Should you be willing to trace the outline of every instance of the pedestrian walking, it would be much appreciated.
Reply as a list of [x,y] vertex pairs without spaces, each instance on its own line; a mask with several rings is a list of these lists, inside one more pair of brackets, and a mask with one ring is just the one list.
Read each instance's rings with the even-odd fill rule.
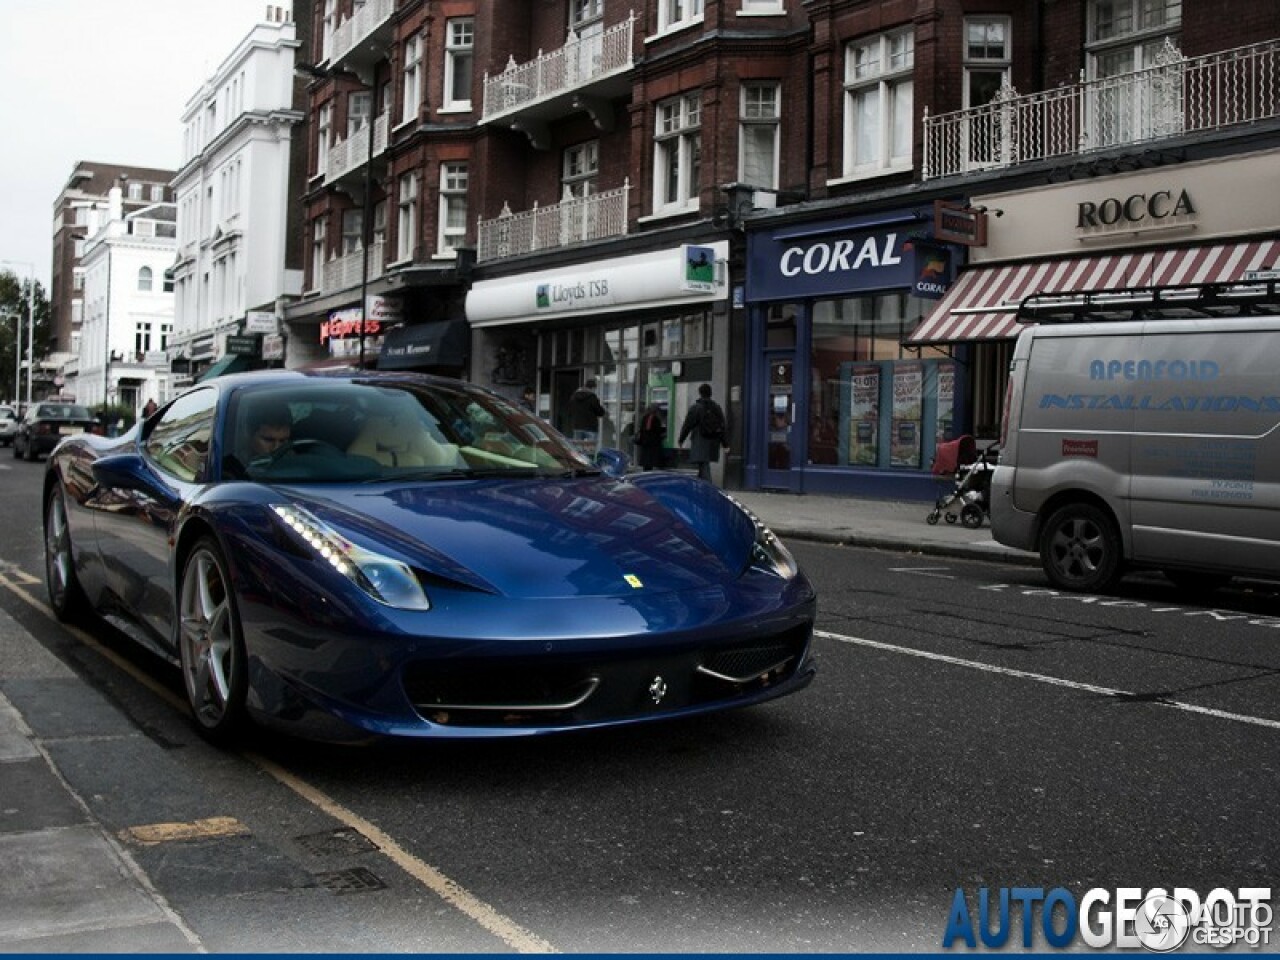
[[606,412],[595,391],[597,381],[593,378],[588,378],[583,385],[570,396],[567,405],[569,427],[572,432],[572,439],[576,442],[588,453],[594,453],[598,438],[600,418],[604,417]]
[[705,383],[698,387],[699,399],[693,403],[687,413],[680,431],[678,442],[682,447],[687,438],[690,442],[689,462],[697,467],[699,478],[711,482],[710,464],[719,461],[721,448],[728,452],[727,437],[727,422],[722,408],[711,397],[713,388]]
[[157,411],[157,405],[155,399],[149,399],[144,406],[142,410],[142,415],[143,419],[148,418]]
[[637,462],[644,471],[663,468],[664,464],[664,449],[667,430],[666,418],[660,405],[653,403],[648,406],[643,413],[634,434]]

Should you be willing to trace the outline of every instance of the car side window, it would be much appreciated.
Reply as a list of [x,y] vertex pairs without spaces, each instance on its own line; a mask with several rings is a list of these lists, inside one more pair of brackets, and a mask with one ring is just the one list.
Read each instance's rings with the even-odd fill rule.
[[185,482],[199,482],[207,476],[210,443],[216,411],[217,391],[212,389],[194,391],[176,400],[153,427],[145,441],[145,453],[160,469]]

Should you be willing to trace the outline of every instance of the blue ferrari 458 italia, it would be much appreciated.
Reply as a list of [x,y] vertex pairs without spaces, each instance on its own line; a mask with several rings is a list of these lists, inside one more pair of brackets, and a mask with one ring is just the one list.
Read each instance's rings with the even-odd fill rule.
[[95,612],[179,667],[197,728],[212,741],[226,742],[252,721],[323,739],[354,740],[376,737],[492,737],[538,734],[680,717],[754,704],[798,690],[810,682],[815,593],[787,550],[755,517],[720,490],[689,475],[657,472],[626,475],[624,458],[602,456],[603,471],[545,422],[492,393],[467,383],[418,375],[274,371],[223,377],[189,389],[118,439],[83,434],[65,439],[48,459],[43,501],[48,591],[53,610],[64,620]]

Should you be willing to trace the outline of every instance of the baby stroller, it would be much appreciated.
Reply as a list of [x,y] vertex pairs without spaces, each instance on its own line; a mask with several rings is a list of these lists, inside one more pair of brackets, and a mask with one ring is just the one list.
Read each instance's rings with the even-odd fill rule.
[[933,509],[926,517],[927,524],[936,525],[940,517],[945,517],[947,523],[955,523],[958,518],[966,528],[976,529],[980,527],[988,513],[991,475],[995,467],[994,444],[979,454],[973,436],[965,435],[952,441],[939,444],[932,468],[934,477],[944,478],[951,487],[949,492],[938,498]]

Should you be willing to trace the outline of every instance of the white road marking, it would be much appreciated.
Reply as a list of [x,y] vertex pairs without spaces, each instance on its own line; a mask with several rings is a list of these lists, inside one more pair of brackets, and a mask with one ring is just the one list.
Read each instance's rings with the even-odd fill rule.
[[951,580],[957,579],[956,575],[934,572],[937,571],[950,569],[946,567],[895,567],[889,569],[890,572],[911,574],[921,576]]
[[[819,630],[815,630],[813,635],[847,644],[858,645],[893,653],[907,655],[996,674],[1035,681],[1056,686],[1113,697],[1137,697],[1135,692],[1084,683],[1032,672],[1009,668],[922,650]],[[1178,701],[1166,700],[1149,701],[1155,705],[1227,720],[1280,730],[1280,720],[1276,720],[1229,712]]]
[[[559,953],[549,942],[526,930],[468,891],[458,883],[408,852],[380,828],[334,801],[321,791],[295,776],[273,762],[255,754],[244,751],[241,755],[310,803],[346,825],[358,830],[379,847],[391,861],[442,899],[519,953]],[[67,624],[60,624],[82,643],[142,684],[175,709],[185,714],[188,708],[185,700],[126,660],[105,647],[85,631]],[[7,576],[0,576],[0,584],[53,621],[58,622],[51,609]],[[30,577],[30,583],[40,583],[38,579]]]

